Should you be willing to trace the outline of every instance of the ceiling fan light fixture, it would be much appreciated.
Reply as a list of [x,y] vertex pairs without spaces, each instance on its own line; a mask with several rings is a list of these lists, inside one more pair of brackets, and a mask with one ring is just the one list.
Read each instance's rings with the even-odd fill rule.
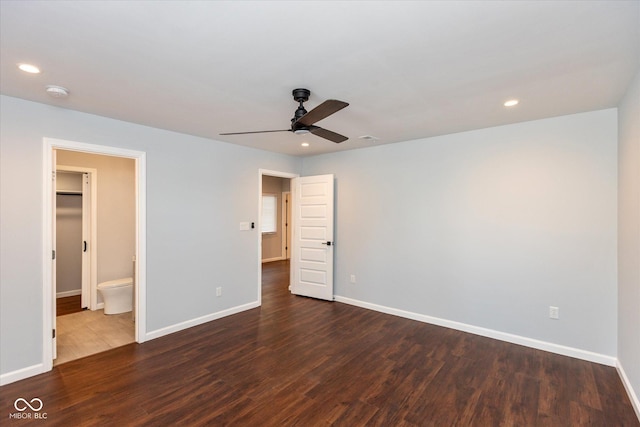
[[294,89],[293,94],[294,100],[300,103],[291,120],[291,124],[289,129],[240,132],[222,133],[219,135],[232,135],[253,134],[279,132],[292,132],[298,135],[304,135],[310,133],[316,136],[337,143],[342,143],[349,138],[329,130],[313,125],[317,122],[335,113],[348,106],[346,102],[333,99],[329,99],[307,112],[303,105],[310,95],[310,91],[306,89]]
[[301,145],[303,147],[309,147],[310,144],[307,142],[302,142]]

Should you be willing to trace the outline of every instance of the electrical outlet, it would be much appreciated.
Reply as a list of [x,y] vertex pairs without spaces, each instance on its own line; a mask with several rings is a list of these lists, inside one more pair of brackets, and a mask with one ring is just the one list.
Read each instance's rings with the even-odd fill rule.
[[549,318],[554,319],[559,319],[559,308],[554,306],[549,306]]
[[216,296],[219,297],[222,295],[222,287],[217,287],[216,290]]
[[355,274],[351,274],[350,277],[350,283],[356,283],[356,278]]

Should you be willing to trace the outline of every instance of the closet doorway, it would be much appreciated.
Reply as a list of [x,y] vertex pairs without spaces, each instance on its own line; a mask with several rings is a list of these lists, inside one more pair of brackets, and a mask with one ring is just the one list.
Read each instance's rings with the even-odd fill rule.
[[57,239],[56,256],[57,260],[56,277],[56,300],[64,299],[63,306],[66,313],[75,312],[85,309],[95,309],[97,302],[96,295],[92,295],[91,289],[95,287],[97,274],[96,245],[96,219],[97,211],[96,207],[97,193],[96,189],[97,175],[97,170],[92,168],[56,165],[56,233]]

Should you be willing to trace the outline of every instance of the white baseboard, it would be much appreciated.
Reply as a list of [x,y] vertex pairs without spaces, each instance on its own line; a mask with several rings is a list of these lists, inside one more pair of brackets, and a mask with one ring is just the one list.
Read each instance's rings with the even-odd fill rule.
[[81,295],[82,293],[81,289],[79,289],[77,290],[65,291],[56,293],[56,298],[60,298],[74,296]]
[[636,414],[640,422],[640,400],[626,374],[624,369],[619,360],[618,359],[616,367],[620,377],[629,397]]
[[406,311],[370,303],[335,295],[335,301],[336,301],[389,314],[422,322],[436,325],[512,343],[571,357],[615,367],[617,360],[615,357],[538,340],[498,331],[416,313]]
[[0,375],[0,386],[2,386],[24,379],[40,374],[45,372],[44,365],[42,363],[34,365],[4,374]]
[[218,312],[203,316],[190,320],[166,327],[145,333],[145,341],[158,338],[169,334],[193,327],[234,314],[254,308],[259,307],[259,303],[256,301],[254,302],[234,307]]
[[262,263],[266,263],[270,262],[277,261],[285,260],[285,258],[281,256],[280,257],[276,257],[272,258],[262,259]]

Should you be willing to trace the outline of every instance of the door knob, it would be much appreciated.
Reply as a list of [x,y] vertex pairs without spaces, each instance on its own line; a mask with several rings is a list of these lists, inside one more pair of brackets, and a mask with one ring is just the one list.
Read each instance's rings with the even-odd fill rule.
[[331,246],[332,244],[332,242],[330,241],[325,242],[321,243],[324,245]]

